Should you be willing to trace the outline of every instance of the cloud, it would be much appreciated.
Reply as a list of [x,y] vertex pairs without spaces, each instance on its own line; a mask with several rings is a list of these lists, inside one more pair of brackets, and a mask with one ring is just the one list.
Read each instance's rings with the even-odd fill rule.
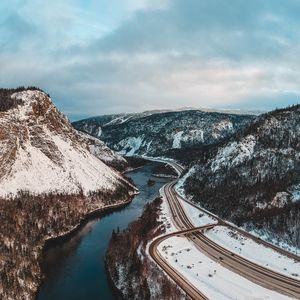
[[229,2],[214,0],[123,1],[74,0],[43,2],[36,0],[14,0],[7,4],[0,3],[0,10],[7,12],[0,17],[0,85],[5,86],[30,85],[39,85],[50,93],[60,108],[73,118],[104,113],[162,108],[172,108],[186,106],[227,107],[259,109],[283,106],[297,100],[299,93],[299,64],[298,60],[300,32],[299,20],[300,4],[293,0],[281,1],[277,0],[251,1],[233,0]]

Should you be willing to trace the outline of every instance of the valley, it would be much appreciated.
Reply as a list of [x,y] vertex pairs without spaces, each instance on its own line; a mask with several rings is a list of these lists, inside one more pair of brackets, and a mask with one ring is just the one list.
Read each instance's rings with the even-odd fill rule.
[[[232,281],[243,282],[244,278],[264,288],[254,287],[267,297],[276,291],[272,298],[285,299],[282,294],[292,297],[296,297],[300,294],[299,287],[299,269],[287,273],[289,269],[293,269],[299,257],[290,252],[297,246],[297,229],[292,225],[280,229],[270,228],[267,235],[260,234],[260,224],[266,220],[263,216],[268,216],[275,222],[277,214],[281,214],[280,219],[284,221],[286,212],[295,215],[291,218],[287,218],[288,222],[297,222],[297,202],[290,197],[298,194],[287,184],[285,188],[275,180],[270,187],[270,177],[264,182],[265,178],[259,172],[275,174],[281,170],[287,174],[292,170],[297,171],[297,165],[291,164],[291,159],[297,157],[297,130],[298,106],[261,115],[253,119],[253,121],[242,125],[237,129],[221,139],[213,141],[209,144],[183,144],[175,150],[174,141],[178,141],[177,130],[173,131],[169,138],[173,140],[173,145],[166,146],[167,150],[158,150],[159,158],[152,156],[149,148],[143,148],[143,142],[126,146],[126,150],[120,148],[123,142],[118,143],[118,138],[111,146],[121,153],[129,155],[138,155],[149,159],[167,162],[175,168],[180,176],[178,183],[171,185],[177,196],[171,196],[173,192],[163,192],[164,197],[174,199],[178,197],[188,199],[188,204],[182,204],[189,213],[184,218],[184,213],[173,212],[173,222],[182,232],[194,244],[198,238],[200,243],[195,247],[218,264],[233,272],[232,276],[239,276]],[[198,209],[198,203],[205,209],[212,211],[215,215],[200,209],[200,213],[215,219],[221,225],[227,224],[229,233],[226,238],[226,244],[216,236],[212,235],[218,242],[216,243],[208,239],[205,234],[200,233],[194,226],[206,226],[206,224],[192,224],[189,218],[198,219],[190,209],[184,206],[191,204]],[[151,248],[153,259],[194,299],[201,298],[201,289],[194,294],[195,288],[184,280],[184,284],[177,272],[163,261],[154,256],[155,250]],[[133,126],[126,118],[120,124],[111,120],[108,124],[101,127],[101,136],[105,130],[114,132],[121,131],[125,128],[134,136],[134,131],[130,131]],[[100,133],[99,125],[93,118],[74,124],[81,130],[89,130],[91,134],[96,127]],[[257,139],[261,139],[263,147],[269,148],[274,158],[272,165],[276,164],[280,169],[273,170],[267,165],[271,158],[262,159],[263,155],[269,155],[260,150]],[[271,203],[264,206],[257,204],[255,209],[250,208],[251,203],[260,197],[267,203],[273,194],[274,199]],[[251,189],[259,196],[252,196],[244,185],[252,182],[246,180],[249,176],[256,181]],[[242,241],[238,252],[227,245],[234,245],[236,236]],[[274,257],[273,261],[265,262],[259,260],[259,252],[266,256]],[[289,158],[289,167],[285,166],[286,160],[276,163],[274,159],[281,159],[284,152]],[[250,247],[247,251],[248,255],[254,250],[255,255],[243,257],[244,242]],[[275,266],[276,257],[285,261],[284,266],[279,269]],[[243,202],[236,203],[238,191],[243,191]],[[221,181],[223,175],[225,180],[220,189],[220,193],[214,182]],[[172,123],[164,124],[166,137],[170,128],[174,128]],[[263,161],[264,167],[253,168],[253,160],[257,164]],[[174,158],[181,161],[186,167],[186,171],[179,166]],[[207,182],[212,192],[211,196],[207,193],[208,189],[203,185]],[[203,176],[200,168],[205,161],[209,161],[210,165],[203,166]],[[255,236],[235,226],[237,225],[256,234]],[[213,232],[210,224],[203,232]],[[247,295],[233,293],[234,297],[243,297]],[[140,126],[139,130],[146,134],[147,130]],[[283,182],[288,182],[291,175],[287,175]],[[229,221],[233,221],[236,225],[224,222],[224,218]],[[282,236],[274,241],[271,236]],[[273,245],[278,245],[289,250],[287,251]],[[256,134],[251,135],[252,129],[256,130]],[[195,153],[192,157],[188,156],[191,152]],[[294,240],[284,237],[293,236]],[[289,146],[289,150],[280,150]],[[259,191],[265,188],[265,194]],[[291,150],[296,152],[291,157]],[[252,173],[245,173],[248,168]],[[287,125],[279,125],[278,121]],[[251,282],[243,285],[251,286]],[[181,215],[185,221],[180,221]],[[163,245],[168,248],[166,241]],[[226,212],[231,211],[232,216]],[[269,255],[264,252],[271,251]],[[255,185],[258,180],[260,185]],[[248,215],[243,215],[244,210]],[[271,243],[266,243],[262,238]],[[296,183],[297,177],[293,177]],[[186,277],[189,272],[185,271]],[[289,275],[295,279],[288,278]],[[91,128],[89,125],[92,119]],[[296,139],[293,143],[292,138]]]
[[300,1],[244,0],[225,1],[217,0],[116,0],[110,1],[92,0],[42,1],[14,0],[0,2],[0,275],[0,300],[300,300],[300,81],[299,77],[300,21]]
[[[73,123],[79,131],[73,128],[66,117],[58,111],[47,94],[36,88],[1,91],[6,104],[1,111],[1,157],[3,164],[0,182],[2,228],[0,232],[2,244],[0,293],[6,299],[32,299],[36,294],[38,299],[82,299],[88,290],[91,298],[100,296],[99,283],[104,281],[107,298],[122,297],[126,299],[168,298],[214,299],[241,298],[250,293],[254,297],[278,299],[293,299],[300,294],[300,258],[292,250],[299,248],[298,213],[298,169],[299,143],[298,134],[299,105],[259,115],[240,115],[192,110],[157,112],[130,115],[97,117]],[[77,286],[76,296],[70,296],[70,286]],[[192,260],[201,261],[201,266],[195,265]],[[123,215],[121,223],[114,217]],[[232,286],[230,293],[224,286]],[[104,231],[101,224],[107,224]],[[224,281],[225,273],[228,281]]]

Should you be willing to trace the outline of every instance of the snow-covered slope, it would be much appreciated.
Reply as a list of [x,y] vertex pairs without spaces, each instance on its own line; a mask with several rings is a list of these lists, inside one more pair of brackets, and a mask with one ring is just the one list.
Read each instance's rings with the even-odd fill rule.
[[128,164],[125,158],[122,157],[122,156],[111,149],[102,141],[97,138],[94,137],[85,133],[78,131],[79,135],[83,138],[83,143],[87,143],[88,145],[89,150],[91,153],[102,161],[109,166],[116,167],[114,168],[120,169],[124,169],[127,165]]
[[16,195],[21,190],[27,190],[34,194],[47,193],[58,193],[71,194],[83,191],[84,195],[93,191],[102,190],[113,191],[118,185],[122,185],[125,181],[119,173],[113,170],[101,161],[124,161],[99,141],[95,141],[77,132],[70,124],[67,118],[57,110],[48,95],[38,90],[25,90],[11,94],[7,101],[11,101],[18,104],[0,111],[0,161],[1,165],[0,178],[0,196]]
[[138,114],[103,116],[87,119],[73,123],[75,128],[102,139],[108,146],[124,155],[168,156],[173,153],[197,147],[213,144],[231,135],[254,119],[254,116],[229,114],[212,112],[205,112],[198,110],[185,110],[183,111],[155,112],[146,112],[142,114]]
[[228,218],[240,225],[244,224],[266,229],[279,234],[292,244],[300,246],[300,227],[299,223],[300,211],[299,193],[300,189],[300,105],[274,111],[260,116],[250,125],[218,145],[204,149],[198,159],[193,163],[192,172],[185,179],[185,184],[181,183],[180,187],[184,186],[188,196],[199,202],[206,208],[223,217]]

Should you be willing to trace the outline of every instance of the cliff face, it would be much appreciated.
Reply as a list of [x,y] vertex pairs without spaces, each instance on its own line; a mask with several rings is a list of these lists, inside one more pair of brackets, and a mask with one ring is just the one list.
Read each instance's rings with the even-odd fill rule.
[[134,188],[120,173],[106,165],[103,161],[107,160],[112,156],[117,157],[116,161],[121,159],[103,144],[77,132],[71,125],[66,117],[58,111],[47,94],[37,89],[20,89],[18,90],[0,90],[0,217],[1,221],[0,236],[0,298],[16,300],[21,299],[33,299],[42,278],[39,263],[41,257],[42,249],[46,239],[56,237],[72,231],[89,213],[103,209],[107,206],[126,203],[133,196]]
[[73,129],[66,117],[60,113],[46,94],[36,90],[26,90],[10,94],[11,101],[20,103],[17,106],[0,113],[0,160],[2,168],[0,174],[0,196],[16,195],[19,190],[27,190],[33,193],[76,193],[82,190],[84,194],[98,190],[112,190],[124,181],[122,176],[105,165],[99,158],[105,161],[117,162],[123,160],[118,156],[113,157],[113,153],[99,141],[94,141]]
[[299,245],[300,191],[300,166],[299,162],[300,156],[300,106],[295,106],[286,109],[278,110],[259,116],[252,124],[219,145],[204,150],[198,160],[192,164],[191,171],[184,184],[187,194],[206,208],[222,216],[240,224],[251,223],[257,227],[268,228],[275,233],[284,237],[295,245]]
[[123,154],[129,155],[167,156],[179,152],[185,149],[213,144],[231,135],[239,129],[247,124],[254,119],[254,116],[244,115],[237,115],[221,113],[206,112],[194,110],[185,110],[187,111],[167,112],[150,112],[142,114],[107,116],[102,116],[73,123],[75,127],[103,140],[111,148]]

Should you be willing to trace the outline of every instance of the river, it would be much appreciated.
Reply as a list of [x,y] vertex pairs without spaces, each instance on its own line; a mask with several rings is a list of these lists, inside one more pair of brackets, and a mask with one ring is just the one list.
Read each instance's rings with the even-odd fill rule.
[[[93,220],[89,222],[82,228],[69,240],[46,250],[43,261],[43,270],[46,276],[39,293],[37,300],[105,300],[116,299],[107,277],[104,260],[105,254],[113,229],[120,230],[126,229],[129,223],[137,219],[142,213],[145,204],[155,199],[159,194],[159,190],[169,179],[153,177],[152,174],[153,167],[160,163],[152,162],[137,170],[127,173],[127,176],[132,178],[140,192],[127,207],[109,214],[98,219]],[[149,186],[147,183],[150,178],[156,182],[154,186]]]

